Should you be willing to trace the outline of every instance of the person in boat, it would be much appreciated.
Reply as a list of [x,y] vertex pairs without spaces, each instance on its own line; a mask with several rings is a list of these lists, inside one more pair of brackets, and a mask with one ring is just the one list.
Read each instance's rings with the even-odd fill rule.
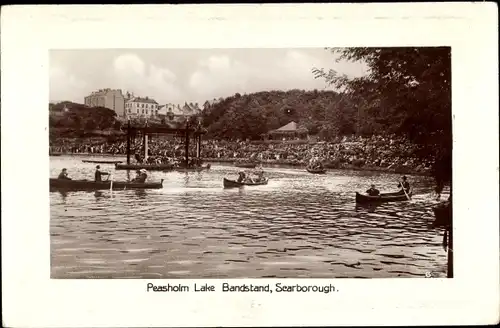
[[105,172],[100,170],[100,165],[98,165],[96,166],[95,177],[95,182],[101,182],[102,180],[101,176],[108,175],[109,177],[109,173]]
[[314,169],[316,165],[316,160],[315,158],[311,158],[310,162],[309,163],[309,167],[310,169]]
[[264,171],[262,170],[256,170],[254,174],[255,174],[256,178],[255,177],[254,182],[263,182],[265,179],[264,175]]
[[67,169],[65,168],[63,168],[58,177],[58,179],[71,180],[72,180],[72,179],[68,177]]
[[320,162],[318,158],[312,158],[309,164],[309,169],[314,170],[318,170],[323,169],[322,163]]
[[402,189],[398,192],[401,194],[408,194],[410,191],[410,184],[407,180],[407,177],[405,176],[402,177],[402,182],[399,183],[398,186],[398,188]]
[[136,175],[131,181],[131,182],[135,182],[138,181],[139,178],[141,173],[139,169],[138,169],[135,171]]
[[237,180],[238,183],[241,183],[245,181],[246,177],[244,172],[242,171],[241,171],[237,174],[239,174],[239,176]]
[[137,175],[136,176],[132,181],[133,182],[141,183],[145,183],[147,178],[147,171],[145,169],[141,169],[136,171]]
[[252,176],[252,172],[248,172],[245,176],[244,182],[247,183],[252,184],[256,182],[254,178]]
[[141,158],[140,154],[136,153],[135,156],[135,160],[136,158],[137,163],[141,164],[143,163],[143,159]]
[[374,184],[372,184],[370,189],[369,189],[365,192],[370,196],[378,196],[380,195],[380,191],[377,189],[376,189]]

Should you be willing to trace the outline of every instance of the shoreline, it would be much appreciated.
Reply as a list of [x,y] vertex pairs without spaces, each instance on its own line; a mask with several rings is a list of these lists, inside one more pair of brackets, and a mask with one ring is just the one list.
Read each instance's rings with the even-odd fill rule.
[[[413,168],[405,167],[392,168],[382,167],[375,167],[363,165],[364,166],[357,166],[350,164],[345,164],[335,165],[327,163],[324,165],[326,169],[346,170],[389,173],[398,174],[405,174],[419,176],[430,176],[430,170],[422,171],[418,171]],[[252,162],[257,164],[268,165],[290,166],[296,168],[301,168],[305,169],[307,165],[303,162],[286,160],[256,160]],[[126,158],[125,154],[94,153],[58,153],[49,155],[49,157],[68,156],[80,156],[84,157],[88,156],[99,157],[115,157]],[[202,158],[203,162],[216,163],[227,163],[232,164],[243,159],[239,158],[234,159],[226,158]]]

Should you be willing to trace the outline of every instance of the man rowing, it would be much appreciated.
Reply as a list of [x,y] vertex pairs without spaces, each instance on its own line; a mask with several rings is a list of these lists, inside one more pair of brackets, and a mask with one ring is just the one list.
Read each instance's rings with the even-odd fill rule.
[[237,180],[238,183],[241,183],[245,181],[246,177],[245,173],[242,171],[241,170],[238,174],[239,176]]
[[376,189],[374,184],[372,184],[370,189],[369,189],[365,192],[370,196],[378,196],[380,195],[380,191],[377,189]]
[[95,177],[95,182],[102,182],[102,176],[107,175],[109,176],[109,173],[101,171],[100,169],[100,165],[98,165],[96,166]]
[[58,177],[58,179],[68,180],[72,180],[72,179],[68,177],[67,169],[65,168],[64,167]]
[[402,182],[399,182],[398,187],[398,188],[402,189],[398,192],[401,194],[408,194],[410,191],[410,185],[408,181],[406,176],[403,176],[402,178]]

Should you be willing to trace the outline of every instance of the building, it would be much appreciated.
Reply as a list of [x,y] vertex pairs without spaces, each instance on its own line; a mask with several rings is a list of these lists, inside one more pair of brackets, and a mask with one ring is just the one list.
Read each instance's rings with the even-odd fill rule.
[[182,110],[179,105],[171,104],[173,103],[167,103],[169,104],[161,105],[159,111],[159,115],[167,121],[170,121],[177,122],[182,120],[184,116]]
[[157,117],[159,114],[159,109],[160,109],[158,104],[155,100],[148,97],[143,98],[141,97],[132,97],[126,101],[125,106],[126,118],[137,118],[141,117],[145,118],[152,117]]
[[93,107],[104,107],[115,111],[118,117],[123,117],[125,114],[125,98],[123,94],[121,89],[101,89],[92,93],[84,98],[84,102],[86,106]]
[[182,108],[183,113],[185,117],[195,116],[201,114],[201,110],[198,105],[198,103],[192,104],[194,103],[189,103],[189,105],[186,101],[184,105]]
[[272,130],[267,133],[263,135],[266,139],[281,140],[304,139],[308,139],[308,130],[307,128],[296,123],[297,122],[293,122],[293,121],[278,129]]
[[197,103],[194,104],[192,103],[188,104],[187,102],[182,106],[170,103],[160,106],[159,113],[160,116],[164,117],[167,122],[171,121],[174,122],[180,122],[185,120],[186,118],[198,115],[202,112]]

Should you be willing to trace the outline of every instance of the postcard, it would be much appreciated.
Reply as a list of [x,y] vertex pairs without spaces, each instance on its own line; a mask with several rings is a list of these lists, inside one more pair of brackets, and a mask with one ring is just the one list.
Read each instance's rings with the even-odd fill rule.
[[36,6],[9,6],[2,11],[2,247],[4,322],[8,327],[237,326],[488,324],[499,322],[498,169],[498,19],[493,3],[421,4],[383,4]]

